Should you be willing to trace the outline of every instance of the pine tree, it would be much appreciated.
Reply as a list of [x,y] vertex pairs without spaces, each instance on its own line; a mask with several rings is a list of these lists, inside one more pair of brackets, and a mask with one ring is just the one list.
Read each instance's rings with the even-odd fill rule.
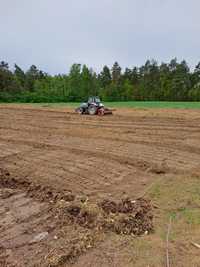
[[14,73],[15,77],[21,88],[24,88],[25,84],[26,77],[24,72],[16,63],[14,66],[15,68]]
[[100,74],[99,73],[98,79],[100,83],[100,86],[103,88],[105,88],[111,84],[112,79],[111,75],[110,70],[106,65],[103,68],[103,69]]
[[121,75],[121,68],[117,62],[115,62],[112,68],[112,80],[114,84],[118,85],[120,81]]

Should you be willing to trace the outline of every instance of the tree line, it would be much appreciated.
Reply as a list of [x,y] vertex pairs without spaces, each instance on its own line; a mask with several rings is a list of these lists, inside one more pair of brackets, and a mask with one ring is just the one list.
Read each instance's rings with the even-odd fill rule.
[[73,64],[67,74],[50,75],[33,65],[26,71],[22,70],[16,63],[12,72],[5,61],[0,62],[0,102],[11,102],[15,101],[24,102],[58,102],[81,101],[85,100],[89,95],[98,95],[105,101],[129,101],[133,100],[154,101],[158,100],[163,101],[200,101],[200,62],[192,72],[185,60],[178,62],[176,58],[167,63],[158,64],[156,60],[147,60],[145,64],[140,67],[127,68],[123,71],[119,64],[116,61],[112,67],[104,66],[101,72],[97,73],[92,69],[80,64]]

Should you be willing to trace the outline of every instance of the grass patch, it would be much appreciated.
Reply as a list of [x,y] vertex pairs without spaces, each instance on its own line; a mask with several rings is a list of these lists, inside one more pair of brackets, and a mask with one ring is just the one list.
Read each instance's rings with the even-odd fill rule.
[[[148,108],[158,108],[187,109],[200,109],[200,102],[176,102],[158,101],[129,101],[125,102],[102,102],[107,106],[113,108],[122,108],[120,107],[127,108],[143,108],[141,109]],[[65,102],[62,102],[58,103],[26,103],[25,105],[40,107],[50,107],[55,108],[66,107],[73,108],[77,107],[81,104],[79,103],[73,102],[63,103]],[[0,105],[2,104],[4,103],[0,103]],[[9,104],[13,104],[15,103],[11,103]],[[18,104],[20,103],[16,103],[14,104]]]
[[155,219],[154,218],[155,231],[153,234],[132,240],[129,245],[133,247],[133,252],[131,257],[131,262],[129,266],[136,266],[141,267],[152,266],[157,267],[166,266],[166,237],[169,220],[172,216],[172,223],[169,240],[170,266],[175,266],[179,267],[186,266],[199,266],[199,250],[195,248],[191,245],[191,241],[200,244],[200,184],[200,177],[180,176],[175,177],[164,177],[156,182],[149,190],[146,197],[151,199],[156,207],[154,211]]
[[127,102],[105,102],[105,104],[111,107],[119,107],[138,108],[171,108],[188,109],[199,109],[200,107],[200,102],[176,102],[158,101],[129,101]]

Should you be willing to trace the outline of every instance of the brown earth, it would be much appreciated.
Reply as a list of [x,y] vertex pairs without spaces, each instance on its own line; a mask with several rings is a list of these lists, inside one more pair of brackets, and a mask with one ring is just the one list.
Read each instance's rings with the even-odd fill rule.
[[[132,239],[136,238],[131,235],[125,237],[116,235],[115,222],[120,226],[129,223],[126,229],[130,234],[135,234],[130,225],[135,227],[135,222],[129,217],[124,217],[120,200],[129,198],[135,200],[144,196],[154,185],[158,181],[175,177],[198,176],[200,164],[200,110],[190,110],[128,109],[122,108],[116,111],[113,116],[96,117],[75,115],[72,109],[57,109],[28,107],[24,105],[0,105],[0,168],[5,181],[0,183],[0,266],[68,266],[72,264],[76,266],[106,266],[165,266],[165,248],[161,246],[156,248],[161,252],[160,260],[156,264],[151,261],[139,261],[140,255],[133,255]],[[110,218],[112,231],[99,231],[98,227],[82,227],[83,218],[76,217],[75,222],[63,214],[63,210],[70,210],[66,203],[72,203],[78,200],[84,208],[95,216],[97,208],[101,208],[107,214],[111,212],[114,217]],[[41,233],[49,233],[42,240],[35,242],[34,238]],[[154,234],[144,237],[148,245]],[[120,213],[115,221],[116,212]],[[158,221],[155,218],[155,229]],[[153,251],[149,257],[154,257]],[[188,266],[180,265],[176,262],[176,266]]]

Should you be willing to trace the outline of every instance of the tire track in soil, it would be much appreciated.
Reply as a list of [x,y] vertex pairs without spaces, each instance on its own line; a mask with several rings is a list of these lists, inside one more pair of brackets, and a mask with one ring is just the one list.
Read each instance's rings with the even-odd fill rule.
[[[0,142],[14,145],[18,147],[22,146],[31,147],[30,151],[30,155],[35,153],[35,158],[43,154],[52,165],[58,154],[62,154],[65,160],[73,156],[74,165],[78,167],[72,170],[64,168],[65,162],[60,157],[60,168],[64,171],[59,180],[64,179],[65,173],[67,177],[72,177],[77,176],[77,180],[81,180],[81,176],[86,183],[91,168],[87,167],[88,172],[78,166],[79,159],[85,160],[85,167],[90,160],[94,158],[97,165],[94,184],[99,182],[99,179],[103,179],[110,168],[114,168],[118,169],[118,166],[126,166],[121,174],[122,182],[126,181],[122,178],[133,173],[133,179],[145,176],[151,178],[151,169],[154,172],[162,172],[162,163],[167,162],[167,173],[184,173],[189,171],[198,167],[199,147],[194,145],[184,145],[184,139],[188,137],[187,131],[191,134],[193,130],[198,133],[198,120],[190,121],[185,119],[169,118],[140,117],[136,115],[132,116],[123,116],[117,115],[114,120],[110,117],[96,118],[85,116],[81,117],[61,111],[51,111],[44,109],[25,109],[7,108],[3,118],[0,116],[3,125],[12,125],[11,129],[1,126],[3,133],[3,137],[0,130]],[[10,164],[12,160],[18,161],[28,157],[29,152],[13,155],[11,155],[2,160]],[[176,142],[170,142],[165,138],[158,134],[165,131],[171,133],[175,136]],[[126,126],[128,130],[134,129],[135,133],[129,139],[128,134],[124,134],[120,131],[122,126]],[[31,159],[24,162],[23,169],[28,169],[31,164]],[[117,126],[121,136],[116,137],[116,129],[112,126]],[[145,131],[151,132],[151,140],[148,140],[148,134],[144,135]],[[51,168],[47,165],[46,170],[46,176]],[[113,162],[113,167],[109,166],[107,162]],[[198,138],[196,135],[193,140],[197,143]],[[45,163],[43,159],[40,164],[37,162],[40,166]],[[88,125],[92,125],[92,129],[88,129]],[[99,133],[99,127],[104,130]],[[20,129],[13,132],[13,128]],[[27,117],[33,118],[27,121]],[[53,155],[50,159],[48,154]],[[5,139],[6,135],[11,137]],[[103,164],[105,171],[101,168]],[[78,126],[82,131],[77,130]],[[32,168],[37,168],[35,164]],[[102,171],[100,175],[98,169]],[[127,135],[126,139],[122,137]],[[87,186],[91,186],[90,182]],[[187,158],[187,163],[184,159]],[[129,171],[124,170],[129,168]],[[184,138],[182,137],[184,132]],[[187,125],[187,130],[185,131]]]
[[[71,191],[79,194],[83,193],[91,198],[94,203],[100,199],[109,198],[119,199],[125,193],[133,197],[141,195],[150,187],[153,182],[170,174],[178,173],[183,175],[190,174],[200,166],[199,158],[200,122],[200,116],[193,120],[193,111],[188,111],[187,117],[183,118],[170,117],[153,116],[144,111],[145,115],[137,115],[137,111],[125,111],[123,115],[115,115],[111,117],[85,117],[77,116],[70,112],[31,108],[27,109],[21,108],[4,108],[0,107],[0,147],[3,151],[0,155],[0,162],[1,166],[10,170],[12,175],[19,181],[33,181],[44,187],[48,185],[61,192]],[[79,235],[78,231],[84,231],[79,228],[76,229],[72,226],[66,226],[65,235],[68,241],[62,239],[58,241],[52,238],[57,234],[56,218],[52,218],[51,209],[48,213],[51,203],[43,201],[38,201],[24,194],[23,190],[17,188],[12,195],[5,198],[0,198],[0,226],[7,224],[7,229],[0,227],[0,240],[4,239],[4,245],[11,245],[10,239],[16,246],[14,253],[11,248],[3,249],[0,245],[0,264],[5,260],[12,259],[8,266],[33,266],[32,262],[38,266],[36,260],[44,260],[44,255],[48,255],[56,247],[66,246]],[[40,232],[49,230],[48,239],[39,244],[26,245],[28,241]],[[27,218],[22,218],[24,212],[17,214],[19,218],[15,215],[17,209],[26,210]],[[123,266],[119,264],[120,256],[116,255],[116,265]],[[79,261],[76,266],[84,266]],[[20,203],[16,208],[15,203]],[[108,262],[105,258],[102,262]],[[167,166],[161,165],[166,162]],[[35,210],[35,214],[31,214]]]

